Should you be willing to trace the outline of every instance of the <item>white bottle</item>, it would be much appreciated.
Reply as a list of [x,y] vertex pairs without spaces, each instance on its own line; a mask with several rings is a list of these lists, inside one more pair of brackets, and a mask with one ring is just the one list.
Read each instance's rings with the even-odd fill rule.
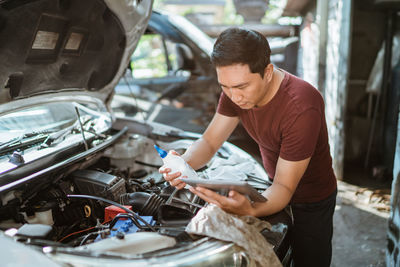
[[197,179],[198,177],[197,173],[196,173],[190,165],[180,156],[169,153],[155,145],[154,146],[155,148],[164,162],[165,167],[170,168],[172,173],[180,172],[181,174],[182,175],[178,178],[182,178],[185,176],[188,178],[193,179]]

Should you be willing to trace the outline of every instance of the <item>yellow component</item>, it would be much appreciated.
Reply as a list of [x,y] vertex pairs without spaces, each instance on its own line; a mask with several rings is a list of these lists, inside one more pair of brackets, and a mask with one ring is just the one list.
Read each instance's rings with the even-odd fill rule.
[[85,205],[84,208],[85,215],[86,217],[90,217],[91,213],[91,207],[89,205]]

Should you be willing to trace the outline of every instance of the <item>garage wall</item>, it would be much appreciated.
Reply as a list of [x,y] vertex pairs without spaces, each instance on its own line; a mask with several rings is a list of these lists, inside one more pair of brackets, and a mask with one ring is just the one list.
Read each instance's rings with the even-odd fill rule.
[[399,252],[400,246],[400,235],[399,237],[400,229],[400,179],[400,111],[399,116],[397,132],[397,138],[395,156],[393,172],[392,192],[391,205],[391,212],[389,220],[388,237],[388,244],[386,252],[386,260],[387,266],[399,266],[400,264]]
[[350,56],[351,32],[352,22],[351,17],[353,0],[318,0],[315,6],[310,6],[307,11],[301,31],[301,47],[299,55],[299,67],[298,72],[301,77],[315,86],[323,94],[325,101],[325,111],[334,170],[338,179],[343,179],[343,168],[345,141],[345,113],[347,100],[348,78],[348,74],[350,70]]
[[329,0],[327,28],[326,69],[325,68],[326,75],[324,95],[326,107],[326,116],[331,152],[333,159],[333,166],[338,179],[343,179],[343,167],[345,140],[344,123],[345,125],[345,114],[347,99],[348,75],[350,67],[349,63],[350,57],[351,29],[351,20],[352,0]]

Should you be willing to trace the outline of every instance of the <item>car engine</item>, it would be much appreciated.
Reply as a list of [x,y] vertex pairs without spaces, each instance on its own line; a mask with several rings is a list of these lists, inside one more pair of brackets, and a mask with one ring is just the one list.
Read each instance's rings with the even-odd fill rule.
[[[177,191],[166,182],[158,171],[162,162],[157,157],[156,152],[146,151],[152,148],[152,140],[147,138],[134,136],[126,136],[114,146],[107,149],[100,157],[96,155],[95,162],[86,168],[74,170],[65,177],[54,182],[39,191],[29,200],[23,199],[22,206],[19,199],[14,199],[1,208],[1,227],[5,230],[19,228],[16,234],[22,238],[36,238],[58,242],[76,246],[90,243],[113,236],[140,231],[151,231],[158,227],[174,226],[174,230],[185,226],[203,204],[199,198],[186,189]],[[14,195],[23,192],[13,191]],[[69,169],[77,167],[72,165]]]

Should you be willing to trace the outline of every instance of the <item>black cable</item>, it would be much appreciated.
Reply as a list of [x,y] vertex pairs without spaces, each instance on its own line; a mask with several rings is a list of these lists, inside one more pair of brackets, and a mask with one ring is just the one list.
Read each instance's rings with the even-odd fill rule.
[[136,218],[135,218],[129,214],[121,213],[117,215],[112,219],[112,220],[109,226],[110,232],[114,226],[120,218],[125,218],[131,219],[134,224],[140,229],[144,229],[143,228],[139,223]]
[[122,209],[133,216],[136,219],[141,221],[150,229],[154,232],[156,232],[155,228],[154,228],[149,224],[142,218],[136,214],[136,213],[120,204],[116,202],[96,196],[86,195],[67,195],[68,198],[84,198],[97,200],[102,201],[107,203],[118,207]]
[[157,169],[161,167],[161,165],[156,165],[148,163],[147,163],[140,161],[135,160],[135,163],[146,166],[150,167],[157,168]]

